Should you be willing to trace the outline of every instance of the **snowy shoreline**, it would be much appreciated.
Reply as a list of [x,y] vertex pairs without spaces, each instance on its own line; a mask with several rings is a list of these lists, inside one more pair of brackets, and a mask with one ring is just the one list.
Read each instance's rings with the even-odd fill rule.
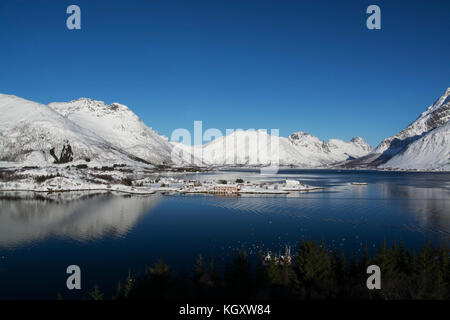
[[[315,191],[317,187],[304,185],[299,183],[288,190],[282,190],[287,186],[277,183],[244,183],[241,178],[236,181],[227,181],[211,179],[205,179],[201,181],[196,178],[186,178],[185,175],[191,175],[192,173],[211,172],[210,170],[194,171],[189,169],[175,172],[164,170],[151,170],[147,167],[117,166],[87,167],[67,166],[56,165],[44,167],[18,167],[0,168],[0,192],[25,192],[48,193],[89,192],[114,192],[138,195],[148,195],[156,193],[175,193],[184,194],[188,193],[209,194],[285,194],[296,191]],[[240,179],[242,183],[237,184]]]
[[[388,172],[427,172],[450,173],[450,170],[440,169],[410,169],[388,168],[380,168],[372,167],[374,168],[360,167],[351,167],[353,168],[345,167],[332,166],[326,167],[311,167],[289,166],[279,166],[278,170],[312,170],[324,170],[347,171],[365,171]],[[264,168],[260,166],[235,166],[231,167],[214,167],[215,171],[228,171],[251,170],[260,170]]]
[[[197,180],[185,180],[183,176],[198,173],[244,172],[248,170],[259,170],[261,167],[245,167],[185,168],[168,168],[160,169],[143,166],[138,167],[124,165],[118,166],[84,167],[55,165],[43,167],[30,167],[20,166],[0,167],[0,192],[28,192],[44,194],[60,193],[97,192],[117,193],[140,196],[169,193],[174,194],[219,194],[223,193],[231,195],[284,195],[292,193],[296,194],[313,191],[322,190],[322,187],[299,184],[294,186],[278,185],[264,183],[260,185],[253,183],[242,184],[231,192],[225,192],[214,190],[222,182],[213,180],[202,181],[203,185]],[[385,172],[394,174],[399,172],[434,173],[446,173],[450,171],[426,170],[402,170],[342,168],[304,168],[280,167],[279,170],[331,170],[345,173],[359,171]],[[229,181],[225,186],[233,187],[234,181]],[[195,183],[200,183],[200,187],[195,187]],[[283,177],[282,173],[277,176]]]
[[99,191],[103,191],[116,192],[129,194],[142,195],[155,194],[156,192],[157,191],[139,192],[130,191],[115,189],[109,189],[94,188],[90,189],[75,189],[53,190],[49,190],[27,189],[0,189],[0,192],[26,192],[47,193],[55,193],[76,192],[84,192]]

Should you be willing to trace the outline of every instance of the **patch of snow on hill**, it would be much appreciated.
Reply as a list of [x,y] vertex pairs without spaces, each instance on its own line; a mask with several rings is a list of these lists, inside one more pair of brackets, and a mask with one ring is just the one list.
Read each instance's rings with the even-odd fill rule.
[[446,124],[429,132],[421,138],[408,145],[405,151],[393,157],[386,163],[380,166],[383,168],[406,169],[435,170],[450,170],[450,122],[447,122]]

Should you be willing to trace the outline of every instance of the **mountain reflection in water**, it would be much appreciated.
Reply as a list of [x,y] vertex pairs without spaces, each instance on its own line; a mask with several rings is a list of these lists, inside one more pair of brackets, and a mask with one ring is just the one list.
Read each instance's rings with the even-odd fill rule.
[[[15,247],[32,242],[39,241],[51,236],[67,237],[79,241],[85,241],[98,239],[107,235],[119,237],[126,235],[139,219],[160,201],[161,195],[153,195],[142,197],[119,195],[113,196],[107,193],[97,193],[93,194],[79,193],[39,194],[16,192],[14,193],[1,193],[0,198],[0,247]],[[20,201],[10,201],[15,199]]]

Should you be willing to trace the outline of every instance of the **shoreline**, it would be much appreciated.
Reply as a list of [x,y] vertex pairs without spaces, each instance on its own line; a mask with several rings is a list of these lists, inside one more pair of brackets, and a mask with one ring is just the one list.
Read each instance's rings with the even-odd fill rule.
[[[78,167],[80,164],[67,165],[50,164],[47,166],[37,166],[15,165],[5,166],[3,161],[0,165],[0,171],[8,170],[34,170],[57,169],[79,169],[102,170],[102,167],[113,167],[114,169],[129,168],[144,170],[150,174],[156,174],[160,173],[175,174],[204,173],[222,171],[230,171],[253,170],[257,171],[269,167],[265,166],[222,166],[218,165],[201,167],[191,166],[182,167],[172,166],[174,167],[166,166],[162,167],[156,166],[137,166],[110,164],[101,164],[101,166],[96,166]],[[289,166],[278,166],[278,170],[326,170],[349,171],[365,171],[388,172],[423,172],[430,173],[434,172],[443,173],[450,173],[450,170],[436,169],[411,169],[389,168],[365,167],[340,167],[336,166],[322,167],[311,167]]]
[[[198,174],[212,174],[248,172],[257,172],[261,167],[228,167],[202,168],[198,167],[181,169],[176,167],[176,172],[160,168],[152,171],[147,167],[114,166],[93,167],[61,166],[57,165],[45,167],[0,167],[0,192],[24,192],[47,193],[82,192],[93,192],[98,191],[124,193],[134,195],[149,195],[157,193],[202,194],[216,194],[221,193],[208,190],[185,190],[187,181],[181,180],[180,175],[188,176]],[[394,174],[402,173],[449,174],[449,171],[416,171],[398,171],[375,169],[337,168],[304,168],[280,167],[278,172],[267,176],[280,176],[296,170],[332,172],[337,173],[368,172]],[[255,186],[257,188],[243,188],[233,191],[233,195],[253,194],[257,195],[284,194],[315,191],[325,189],[319,186],[309,186],[303,189],[294,188],[293,190],[278,189],[262,189]],[[188,177],[187,179],[197,179]]]

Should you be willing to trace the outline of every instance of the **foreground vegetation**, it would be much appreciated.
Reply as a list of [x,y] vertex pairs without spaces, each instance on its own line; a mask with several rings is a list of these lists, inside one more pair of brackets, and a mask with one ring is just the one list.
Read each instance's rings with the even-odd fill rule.
[[[129,274],[126,280],[119,283],[114,299],[165,299],[172,300],[185,299],[204,300],[227,299],[414,299],[450,299],[450,274],[449,251],[445,245],[435,247],[430,244],[424,244],[419,252],[412,252],[406,249],[401,244],[394,244],[388,248],[385,241],[378,252],[372,258],[367,251],[363,256],[347,261],[343,253],[331,252],[326,248],[325,244],[312,241],[302,241],[291,265],[281,265],[273,261],[264,266],[262,262],[252,268],[245,252],[239,252],[233,263],[227,267],[222,277],[217,273],[213,261],[206,263],[200,255],[190,279],[178,276],[171,271],[170,267],[161,260],[144,272],[135,278]],[[381,270],[381,290],[367,290],[366,281],[369,276],[366,272],[367,266],[377,264]],[[91,300],[104,299],[97,285],[90,294]]]

